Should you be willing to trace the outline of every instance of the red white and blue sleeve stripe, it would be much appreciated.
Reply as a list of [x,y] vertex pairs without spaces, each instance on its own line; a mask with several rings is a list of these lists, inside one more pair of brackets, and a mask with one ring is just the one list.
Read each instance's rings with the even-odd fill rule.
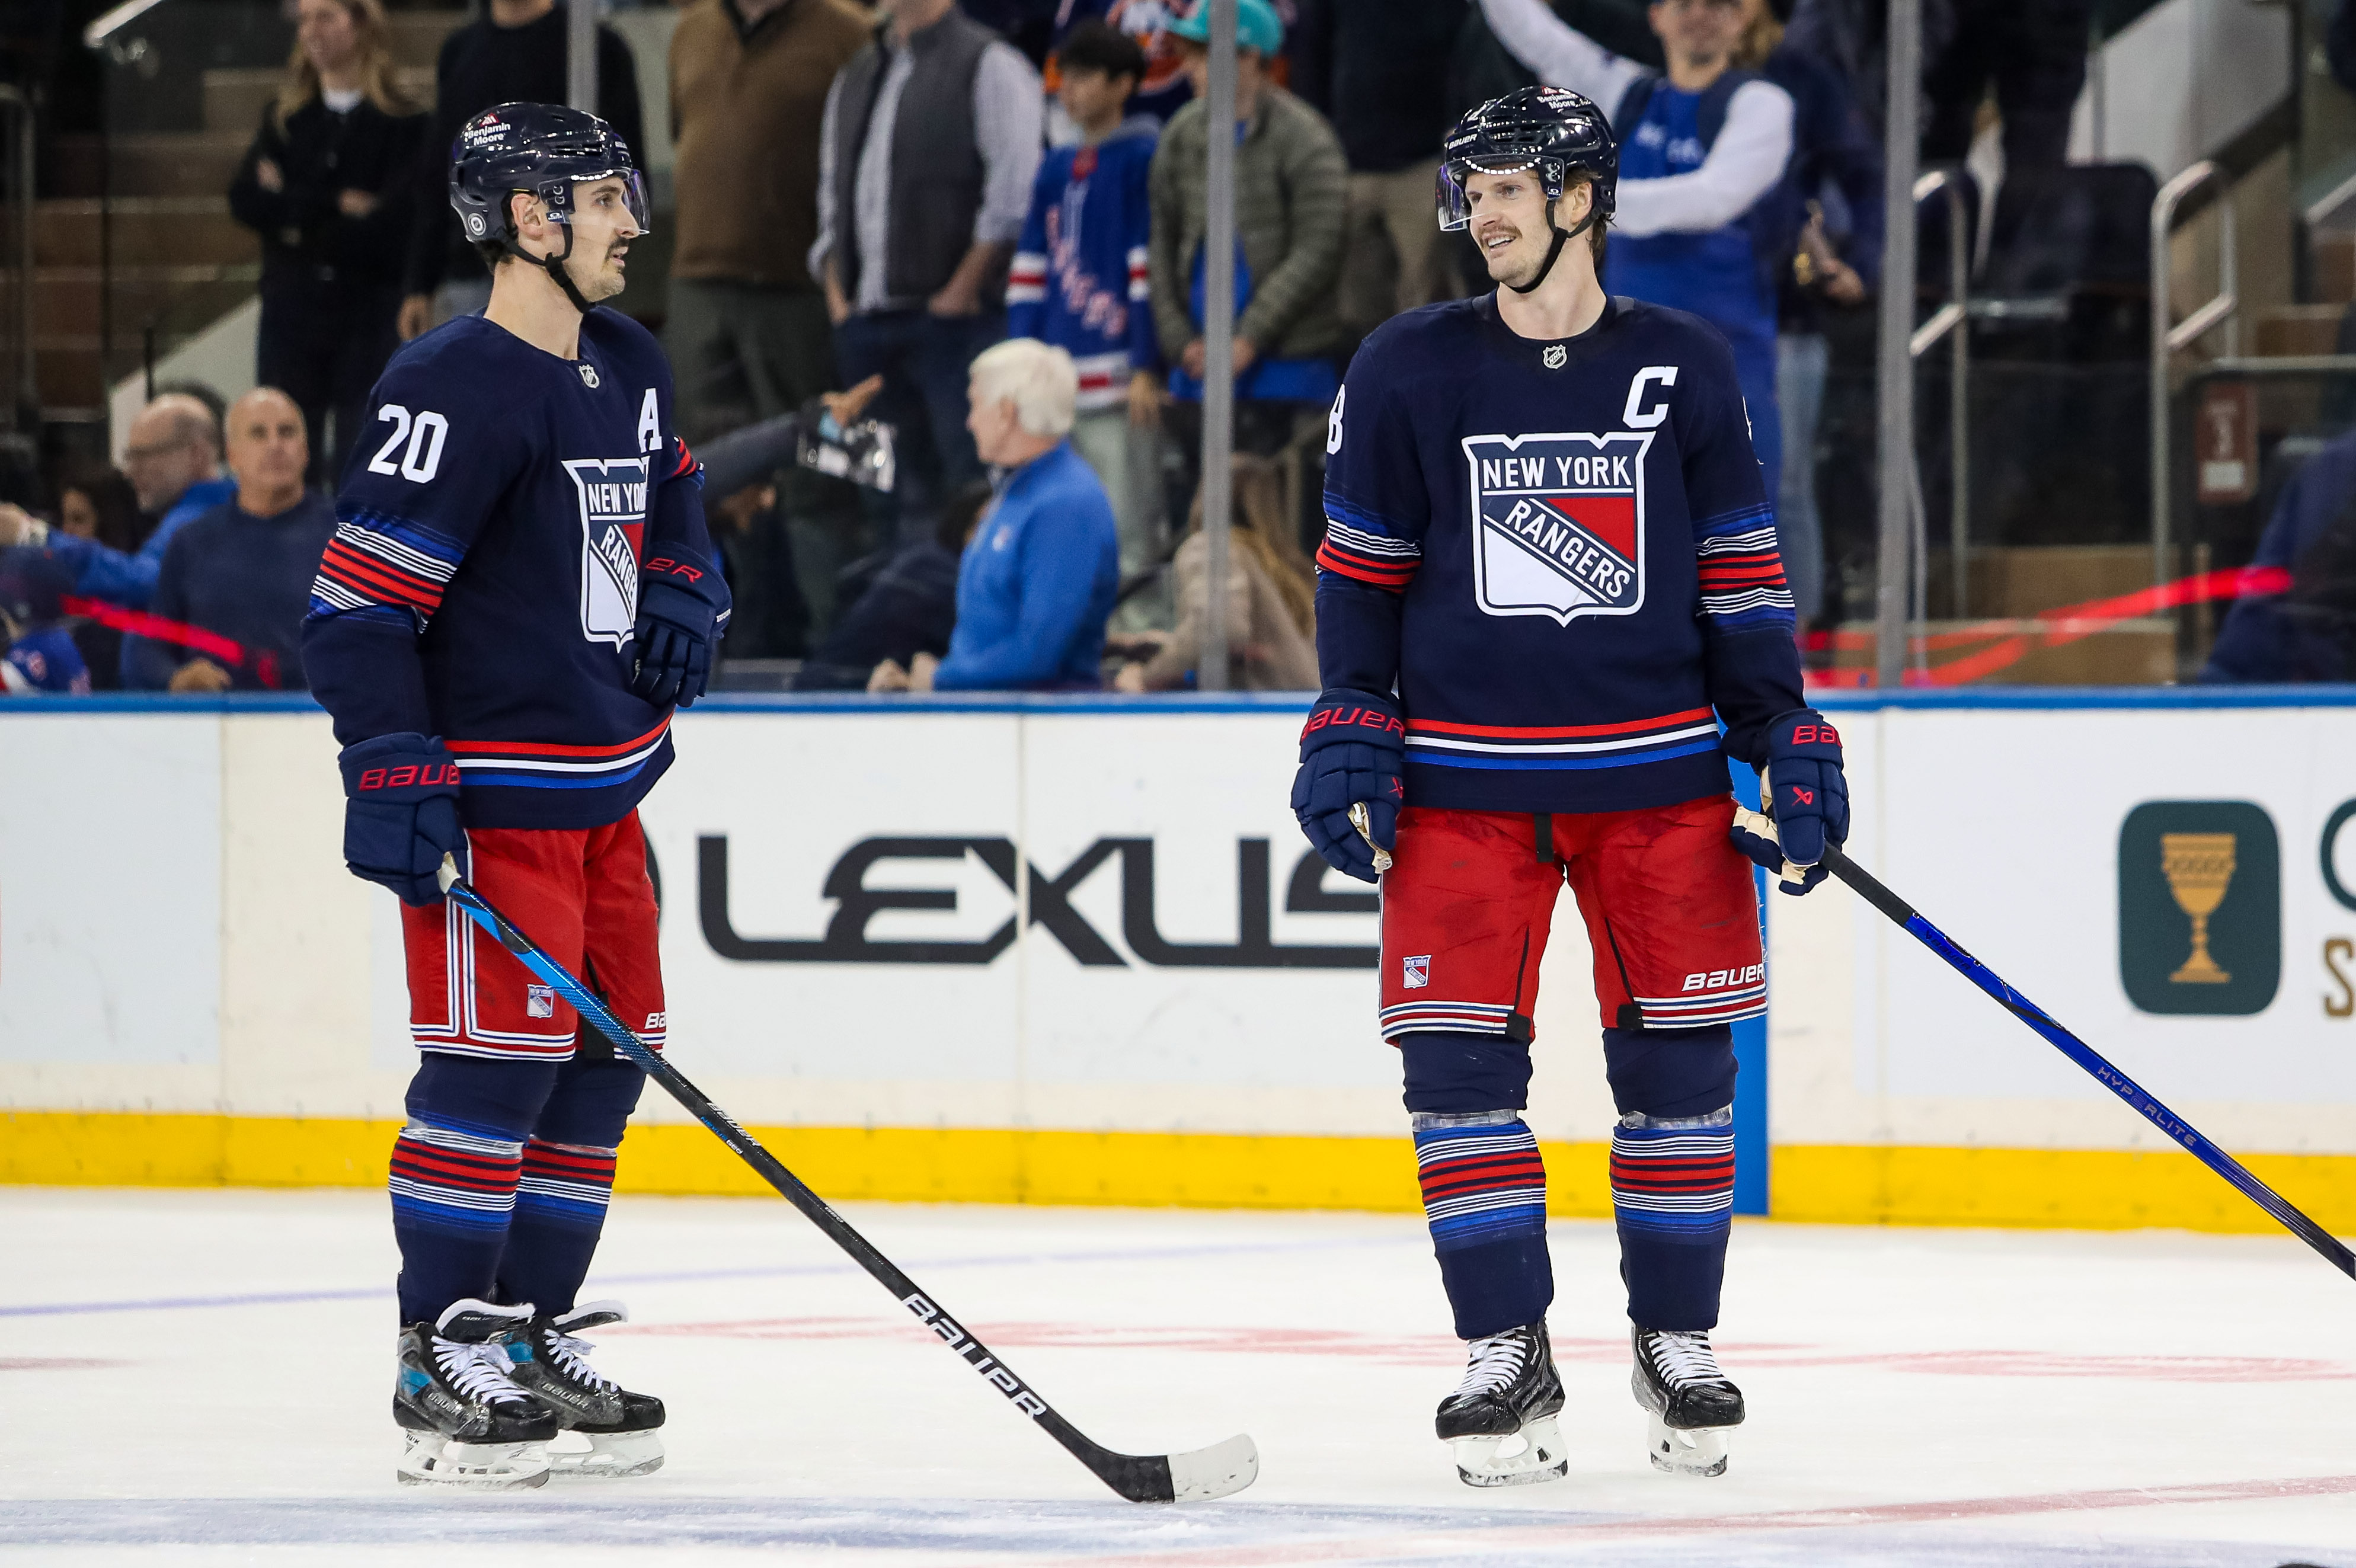
[[1695,525],[1701,609],[1710,628],[1721,633],[1777,627],[1790,633],[1795,624],[1794,601],[1783,575],[1772,509],[1762,505],[1706,519]]
[[1395,592],[1404,591],[1420,563],[1421,542],[1396,537],[1377,517],[1351,507],[1330,493],[1325,499],[1327,520],[1325,538],[1317,553],[1316,563],[1322,569]]
[[362,510],[341,519],[323,556],[312,587],[308,613],[314,618],[348,613],[372,618],[401,618],[419,632],[430,622],[463,555],[462,546],[433,530],[403,519]]

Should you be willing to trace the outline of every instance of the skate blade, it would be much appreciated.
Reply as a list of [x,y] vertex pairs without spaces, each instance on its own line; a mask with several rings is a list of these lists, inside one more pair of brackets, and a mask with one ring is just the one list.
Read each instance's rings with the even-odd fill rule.
[[551,1470],[544,1443],[472,1444],[453,1440],[440,1434],[409,1431],[403,1455],[397,1467],[396,1478],[402,1485],[451,1487],[483,1491],[530,1489],[546,1485]]
[[590,1445],[587,1449],[562,1448],[552,1445],[547,1455],[549,1475],[557,1478],[615,1479],[648,1475],[661,1468],[666,1456],[660,1437],[653,1429],[636,1432],[604,1434],[575,1433],[570,1435],[584,1438]]
[[1547,1416],[1528,1423],[1515,1435],[1458,1437],[1450,1440],[1461,1481],[1469,1486],[1483,1488],[1534,1484],[1562,1478],[1567,1475],[1568,1462],[1555,1417]]
[[1728,1428],[1669,1429],[1657,1413],[1648,1413],[1648,1456],[1654,1468],[1668,1473],[1707,1477],[1724,1475],[1729,1463]]

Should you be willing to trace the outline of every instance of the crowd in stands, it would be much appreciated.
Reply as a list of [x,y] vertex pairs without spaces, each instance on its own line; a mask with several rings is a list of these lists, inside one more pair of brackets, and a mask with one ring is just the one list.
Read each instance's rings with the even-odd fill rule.
[[[798,686],[872,690],[1182,688],[1193,679],[1210,593],[1223,592],[1236,683],[1277,690],[1315,684],[1311,557],[1319,540],[1324,419],[1354,347],[1391,315],[1489,287],[1470,244],[1438,229],[1432,197],[1442,135],[1472,103],[1532,80],[1576,89],[1606,110],[1622,146],[1616,222],[1594,233],[1608,288],[1699,313],[1732,343],[1804,624],[1826,607],[1815,476],[1828,316],[1871,310],[1882,236],[1879,5],[1848,0],[1237,0],[1237,126],[1207,124],[1208,7],[1164,0],[687,0],[669,47],[673,242],[661,325],[690,443],[857,394],[857,407],[896,432],[897,484],[886,494],[794,466],[706,504],[738,604],[730,657],[800,660]],[[487,303],[489,279],[446,204],[444,151],[466,119],[500,101],[565,97],[565,21],[552,0],[492,0],[442,46],[430,113],[401,97],[380,0],[300,0],[294,57],[230,187],[232,212],[262,240],[258,391],[225,411],[166,390],[133,424],[123,471],[67,475],[53,517],[0,509],[0,610],[42,668],[12,685],[205,691],[300,687],[301,564],[331,526],[334,479],[369,428],[365,392],[400,342]],[[1926,155],[1958,157],[1992,91],[2012,161],[2057,160],[2083,69],[2090,0],[1925,0]],[[1235,526],[1226,583],[1211,584],[1199,526],[1208,137],[1235,135]],[[635,147],[645,145],[636,65],[621,36],[598,30],[600,111]]]

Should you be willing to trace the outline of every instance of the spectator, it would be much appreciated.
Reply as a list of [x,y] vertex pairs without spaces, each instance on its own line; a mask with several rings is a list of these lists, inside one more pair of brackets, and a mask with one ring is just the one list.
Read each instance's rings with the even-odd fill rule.
[[2283,489],[2200,677],[2203,683],[2344,682],[2356,672],[2356,432],[2347,433],[2322,447],[2297,470]]
[[[1784,43],[1837,71],[1853,94],[1861,115],[1878,142],[1883,137],[1886,122],[1887,0],[1794,0],[1788,19]],[[1944,55],[1956,29],[1954,0],[1920,0],[1919,37],[1925,84]]]
[[871,574],[855,569],[844,579],[847,592],[856,583],[856,594],[828,636],[796,673],[791,688],[798,691],[897,688],[875,686],[880,675],[887,684],[894,671],[902,680],[921,657],[936,662],[947,653],[955,626],[960,554],[994,496],[989,482],[976,479],[949,498],[942,509],[933,535],[884,558]]
[[1924,50],[1929,121],[1921,145],[1925,162],[1962,162],[1970,153],[1981,104],[1993,85],[2002,125],[2002,145],[2006,171],[2060,168],[2066,163],[2071,121],[2085,79],[2094,0],[1954,0],[1954,36],[1937,54]]
[[[490,278],[481,256],[465,237],[448,200],[449,151],[460,128],[477,114],[506,101],[568,101],[566,18],[552,0],[487,0],[487,13],[448,35],[438,56],[432,125],[416,166],[415,212],[406,264],[406,294],[400,308],[398,333],[403,342],[455,315],[479,313],[489,302]],[[626,42],[609,27],[597,28],[597,112],[644,163],[642,115],[633,58]]]
[[72,586],[65,569],[45,551],[22,547],[0,552],[0,696],[87,695],[93,688],[89,667],[66,621],[61,602]]
[[1878,283],[1883,231],[1882,165],[1879,139],[1860,117],[1846,80],[1837,70],[1790,44],[1765,0],[1747,0],[1749,20],[1733,60],[1738,69],[1755,69],[1790,93],[1794,108],[1793,153],[1785,179],[1792,197],[1778,209],[1800,227],[1774,241],[1774,253],[1792,257],[1780,271],[1775,403],[1787,454],[1776,499],[1779,541],[1801,631],[1823,613],[1826,569],[1822,523],[1815,485],[1816,436],[1831,357],[1826,329],[1837,312],[1856,309]]
[[854,381],[882,372],[886,387],[874,412],[900,432],[898,509],[904,516],[931,511],[944,495],[980,474],[980,460],[965,423],[962,393],[977,353],[1003,336],[1004,282],[1040,158],[1043,109],[1038,75],[1018,51],[943,0],[882,0],[888,25],[838,75],[828,95],[820,146],[819,231],[809,261],[826,290],[841,377]]
[[[664,335],[677,379],[681,426],[691,442],[791,412],[836,384],[829,312],[806,261],[817,231],[819,137],[826,95],[836,74],[865,43],[865,16],[847,0],[696,0],[681,16],[669,55],[677,228]],[[841,482],[790,469],[778,481],[784,504],[755,512],[730,541],[738,610],[729,638],[735,657],[789,656],[802,653],[810,620],[831,618],[833,575],[855,553],[861,529],[856,496]]]
[[88,465],[70,471],[59,483],[59,528],[69,536],[91,540],[120,552],[136,551],[146,533],[135,492],[124,474],[109,465]]
[[1393,315],[1452,296],[1441,233],[1432,217],[1440,145],[1454,119],[1446,73],[1433,64],[1448,58],[1468,16],[1468,0],[1301,0],[1292,46],[1292,88],[1332,123],[1348,162],[1348,215],[1341,297],[1342,317],[1360,336]]
[[1097,689],[1106,623],[1119,586],[1119,542],[1110,506],[1099,481],[1066,439],[1074,417],[1077,376],[1066,351],[1030,339],[1014,339],[988,349],[974,361],[969,389],[970,429],[981,458],[1006,473],[959,564],[956,622],[946,659],[919,654],[906,672],[890,661],[879,667],[870,690]]
[[[1285,509],[1283,471],[1267,459],[1239,454],[1232,464],[1235,514],[1229,534],[1226,622],[1232,684],[1247,690],[1314,690],[1320,682],[1314,639],[1314,580]],[[1132,638],[1133,645],[1151,646],[1151,656],[1122,667],[1114,683],[1119,689],[1134,692],[1173,689],[1190,685],[1199,665],[1208,599],[1208,549],[1198,493],[1187,538],[1171,562],[1177,582],[1178,619],[1174,634]]]
[[295,48],[283,84],[229,188],[230,206],[237,219],[262,235],[263,256],[256,368],[259,383],[284,389],[304,411],[308,443],[329,483],[367,421],[366,398],[395,346],[402,266],[415,214],[415,167],[421,155],[426,122],[395,88],[389,29],[380,0],[300,0]]
[[1099,21],[1071,29],[1056,55],[1059,101],[1083,138],[1078,145],[1052,150],[1042,162],[1008,287],[1008,332],[1065,348],[1075,361],[1079,389],[1071,444],[1093,467],[1112,498],[1124,576],[1146,571],[1160,551],[1153,495],[1158,483],[1159,362],[1146,272],[1151,224],[1149,179],[1157,133],[1151,120],[1125,115],[1125,106],[1144,71],[1144,54],[1131,38]]
[[207,405],[187,393],[160,394],[135,417],[127,433],[124,466],[141,512],[152,524],[135,554],[56,529],[14,507],[0,507],[0,549],[25,543],[43,544],[74,574],[74,593],[134,609],[145,608],[155,589],[164,553],[175,534],[190,520],[231,497],[235,485],[220,475],[220,431]]
[[[1238,450],[1275,456],[1312,424],[1320,430],[1338,386],[1332,358],[1344,336],[1333,296],[1342,263],[1348,168],[1335,134],[1316,112],[1268,78],[1268,63],[1282,48],[1282,27],[1268,0],[1238,0],[1236,186],[1236,443]],[[1153,161],[1151,287],[1160,346],[1178,368],[1171,376],[1173,429],[1186,467],[1173,513],[1187,506],[1199,462],[1206,189],[1207,6],[1201,6],[1168,29],[1185,62],[1197,97],[1171,120]]]
[[[1141,50],[1146,63],[1141,83],[1129,106],[1132,113],[1148,117],[1162,126],[1194,94],[1181,58],[1165,29],[1174,16],[1186,8],[1187,0],[1063,0],[1056,13],[1055,44],[1057,50],[1072,30],[1098,20],[1132,39]],[[1076,139],[1076,133],[1051,114],[1049,141],[1059,145]],[[1051,59],[1047,86],[1054,91],[1055,69]]]
[[232,403],[228,419],[228,463],[236,483],[236,495],[181,528],[166,553],[152,607],[155,616],[190,630],[177,648],[154,636],[130,639],[128,684],[184,693],[305,688],[300,656],[300,630],[316,571],[337,522],[329,496],[304,485],[308,456],[304,413],[287,393],[261,387]]
[[1482,0],[1484,15],[1501,42],[1547,83],[1578,91],[1606,110],[1620,144],[1617,205],[1602,279],[1606,291],[1688,311],[1717,325],[1730,344],[1769,496],[1779,495],[1783,446],[1776,399],[1776,319],[1782,274],[1790,259],[1792,191],[1783,178],[1793,148],[1793,95],[1757,72],[1733,69],[1733,56],[1746,28],[1745,0],[1659,0],[1649,12],[1668,64],[1664,76],[1607,51],[1555,16],[1542,0]]

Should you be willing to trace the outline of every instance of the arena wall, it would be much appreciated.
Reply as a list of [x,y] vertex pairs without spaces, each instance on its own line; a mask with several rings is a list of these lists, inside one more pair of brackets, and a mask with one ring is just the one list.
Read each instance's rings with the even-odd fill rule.
[[[1347,902],[1363,890],[1311,864],[1286,806],[1299,699],[901,701],[727,699],[680,716],[678,764],[645,808],[664,911],[671,1050],[695,1080],[830,1197],[1411,1210],[1417,1195],[1391,1056],[1373,1031],[1375,914]],[[307,701],[85,700],[0,708],[0,1180],[70,1183],[330,1185],[380,1182],[411,1064],[394,901],[342,871],[333,737]],[[1974,694],[1833,704],[1847,741],[1858,860],[2327,1225],[2356,1230],[2356,692]],[[1837,888],[1769,901],[1768,1210],[1806,1221],[2265,1230],[2269,1221],[1856,898]],[[1608,1127],[1584,939],[1567,900],[1543,965],[1534,1110],[1559,1213],[1605,1214]],[[646,1192],[755,1192],[751,1173],[656,1094],[631,1130],[621,1185]],[[2191,907],[2207,901],[2210,971],[2191,962]]]

